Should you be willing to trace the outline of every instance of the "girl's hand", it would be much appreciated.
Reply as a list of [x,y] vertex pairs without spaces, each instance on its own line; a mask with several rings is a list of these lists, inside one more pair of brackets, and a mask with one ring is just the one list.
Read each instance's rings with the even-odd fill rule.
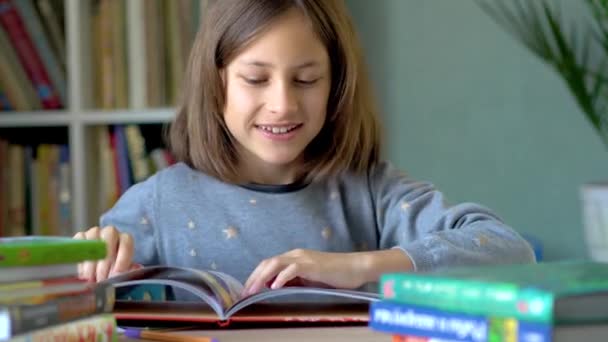
[[251,295],[260,291],[265,285],[273,289],[279,288],[287,284],[309,285],[313,284],[317,286],[322,285],[331,287],[353,289],[364,285],[364,278],[360,269],[362,265],[359,255],[365,253],[331,253],[300,249],[296,249],[262,261],[252,273],[245,284],[243,296]]
[[107,226],[102,229],[95,227],[89,229],[85,232],[80,232],[75,235],[74,239],[98,240],[100,239],[106,242],[107,250],[107,255],[104,260],[83,262],[78,265],[79,277],[94,282],[98,282],[106,279],[111,276],[137,268],[142,266],[133,263],[132,259],[134,252],[133,240],[130,234],[122,233],[112,226]]

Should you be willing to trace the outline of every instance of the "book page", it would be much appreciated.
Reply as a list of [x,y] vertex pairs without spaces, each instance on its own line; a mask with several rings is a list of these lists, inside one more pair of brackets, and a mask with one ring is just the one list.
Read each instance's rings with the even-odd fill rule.
[[306,287],[285,287],[272,290],[270,288],[258,293],[244,298],[233,304],[233,306],[226,312],[226,316],[229,317],[244,308],[252,304],[264,302],[268,300],[275,299],[282,297],[293,297],[302,302],[309,302],[311,298],[315,298],[323,297],[337,299],[346,299],[350,302],[372,302],[380,299],[380,295],[376,292],[367,292],[363,291],[339,289]]
[[[209,271],[175,267],[155,266],[150,266],[124,273],[108,279],[104,282],[110,283],[116,288],[122,288],[127,286],[131,286],[149,284],[153,284],[169,286],[175,289],[181,289],[198,298],[209,305],[221,316],[224,311],[239,300],[243,287],[237,280],[230,276],[221,272]],[[175,299],[179,301],[180,297]]]

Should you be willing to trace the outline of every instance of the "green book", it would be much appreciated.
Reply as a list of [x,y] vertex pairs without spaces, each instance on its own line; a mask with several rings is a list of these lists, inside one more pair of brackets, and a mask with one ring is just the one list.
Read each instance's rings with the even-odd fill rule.
[[34,266],[60,264],[76,263],[89,260],[97,260],[105,258],[106,254],[106,246],[104,241],[100,240],[78,240],[67,237],[45,236],[25,236],[23,237],[12,237],[0,238],[0,267]]
[[606,322],[608,318],[608,263],[575,260],[571,261],[547,262],[535,264],[522,264],[467,267],[461,267],[432,272],[408,273],[390,273],[381,276],[379,289],[382,298],[387,300],[430,307],[447,311],[474,314],[514,317],[521,320],[548,323]]

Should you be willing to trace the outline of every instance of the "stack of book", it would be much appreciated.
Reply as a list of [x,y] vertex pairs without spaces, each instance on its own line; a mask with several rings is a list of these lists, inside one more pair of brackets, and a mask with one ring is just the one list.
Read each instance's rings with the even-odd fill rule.
[[371,304],[369,325],[371,329],[393,335],[393,342],[437,342],[452,341],[491,342],[558,342],[577,341],[596,342],[608,340],[608,264],[581,260],[542,263],[453,268],[448,270],[425,273],[398,273],[384,274],[381,278],[379,287],[382,300]]
[[110,285],[90,283],[78,278],[78,262],[103,259],[107,253],[105,243],[99,240],[76,240],[65,237],[49,237],[31,236],[14,238],[0,238],[0,341],[8,340],[15,341],[112,341],[116,339],[116,321],[111,313],[114,303],[114,288]]

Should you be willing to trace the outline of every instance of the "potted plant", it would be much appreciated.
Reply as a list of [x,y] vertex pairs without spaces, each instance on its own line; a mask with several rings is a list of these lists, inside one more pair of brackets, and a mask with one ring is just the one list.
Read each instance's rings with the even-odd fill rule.
[[[562,79],[575,100],[582,113],[595,129],[604,144],[608,147],[608,0],[585,0],[584,6],[589,10],[592,20],[566,22],[559,7],[560,3],[553,0],[512,0],[507,2],[499,0],[477,0],[477,4],[498,24],[511,34],[530,51],[553,69]],[[582,204],[586,241],[591,259],[599,261],[608,261],[608,182],[606,183],[588,183],[581,186],[580,193]]]

